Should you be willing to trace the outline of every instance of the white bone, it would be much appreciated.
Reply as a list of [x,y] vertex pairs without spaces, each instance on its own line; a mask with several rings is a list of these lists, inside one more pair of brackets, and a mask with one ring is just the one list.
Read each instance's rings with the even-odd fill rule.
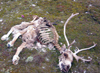
[[88,50],[96,46],[96,43],[94,43],[94,45],[88,48],[80,49],[80,51],[77,47],[77,51],[76,49],[75,53],[72,52],[73,55],[77,61],[77,63],[80,58],[83,62],[87,61],[91,61],[92,59],[93,58],[89,59],[85,59],[81,57],[76,55],[78,53],[85,50]]
[[76,41],[74,40],[68,47],[69,50],[70,48]]
[[64,29],[63,33],[64,31],[64,36],[67,43],[67,46],[69,46],[69,42],[67,37],[66,34],[66,26],[70,19],[75,16],[79,14],[80,13],[73,14],[72,12],[72,14],[67,20],[64,25]]
[[1,39],[2,40],[6,40],[6,41],[10,38],[8,38],[11,33],[13,32],[13,28],[11,28],[11,29],[7,34],[2,36]]
[[7,47],[12,47],[14,44],[13,45],[11,40],[10,42],[7,43]]
[[14,65],[17,65],[20,58],[18,55],[14,55],[12,61]]
[[6,40],[7,41],[9,39],[7,35],[3,35],[1,38],[1,40]]
[[74,54],[76,54],[82,51],[91,49],[92,48],[96,46],[96,43],[94,43],[94,45],[90,47],[82,49],[79,50],[78,48],[77,52],[76,50]]
[[79,59],[83,61],[83,62],[87,61],[88,62],[92,60],[92,58],[88,59],[84,59],[83,57],[77,56],[77,55],[73,53],[74,58],[77,60],[77,63]]

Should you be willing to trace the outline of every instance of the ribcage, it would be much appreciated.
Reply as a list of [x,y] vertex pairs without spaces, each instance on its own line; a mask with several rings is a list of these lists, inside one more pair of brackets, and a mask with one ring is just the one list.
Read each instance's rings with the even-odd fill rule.
[[47,21],[46,21],[42,23],[37,27],[37,37],[38,41],[42,44],[46,44],[44,45],[51,43],[60,51],[61,49],[60,45],[58,44],[58,40],[59,36],[55,28],[52,24],[51,22]]
[[54,34],[51,27],[44,25],[40,25],[38,29],[38,40],[43,44],[53,43],[54,41]]

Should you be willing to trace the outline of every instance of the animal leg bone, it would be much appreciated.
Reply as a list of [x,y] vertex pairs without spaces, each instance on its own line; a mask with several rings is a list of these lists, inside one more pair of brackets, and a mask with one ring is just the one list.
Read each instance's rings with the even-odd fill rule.
[[14,55],[12,61],[14,65],[17,65],[20,58],[18,55]]
[[11,39],[13,40],[7,43],[7,47],[11,47],[15,44],[14,43],[21,34],[22,33],[17,33],[16,36],[13,37],[15,38]]
[[18,39],[19,36],[24,34],[27,30],[27,28],[23,30],[18,32],[18,33],[14,35],[13,39],[9,42],[7,43],[7,47],[12,47],[17,39]]
[[19,60],[19,56],[20,52],[24,49],[23,48],[27,47],[25,46],[26,44],[26,42],[23,42],[17,49],[17,50],[14,56],[13,55],[12,63],[15,65],[17,65]]
[[9,35],[16,29],[19,29],[21,27],[26,26],[26,27],[35,23],[33,22],[36,20],[37,16],[35,16],[32,21],[28,22],[23,22],[19,25],[17,25],[11,28],[9,32],[1,37],[1,40],[8,40]]
[[1,37],[1,40],[8,40],[9,35],[15,30],[12,28],[11,28],[9,32]]
[[2,40],[6,40],[7,41],[9,39],[7,35],[8,34],[6,34],[2,36],[1,39]]

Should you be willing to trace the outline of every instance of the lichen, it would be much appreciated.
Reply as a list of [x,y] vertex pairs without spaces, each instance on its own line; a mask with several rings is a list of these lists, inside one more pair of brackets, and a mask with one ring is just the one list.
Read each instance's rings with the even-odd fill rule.
[[31,56],[30,56],[25,60],[26,64],[28,62],[32,62],[33,61],[33,57]]

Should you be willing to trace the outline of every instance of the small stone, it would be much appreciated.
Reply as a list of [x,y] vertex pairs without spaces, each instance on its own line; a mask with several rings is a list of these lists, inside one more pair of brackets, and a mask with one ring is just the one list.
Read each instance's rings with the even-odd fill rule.
[[64,21],[61,21],[61,23],[64,23]]
[[49,62],[49,58],[45,58],[47,62]]
[[89,7],[93,6],[91,5],[93,4],[89,4]]
[[43,69],[46,69],[44,68],[46,67],[42,66]]
[[35,7],[37,5],[33,4],[31,6]]

